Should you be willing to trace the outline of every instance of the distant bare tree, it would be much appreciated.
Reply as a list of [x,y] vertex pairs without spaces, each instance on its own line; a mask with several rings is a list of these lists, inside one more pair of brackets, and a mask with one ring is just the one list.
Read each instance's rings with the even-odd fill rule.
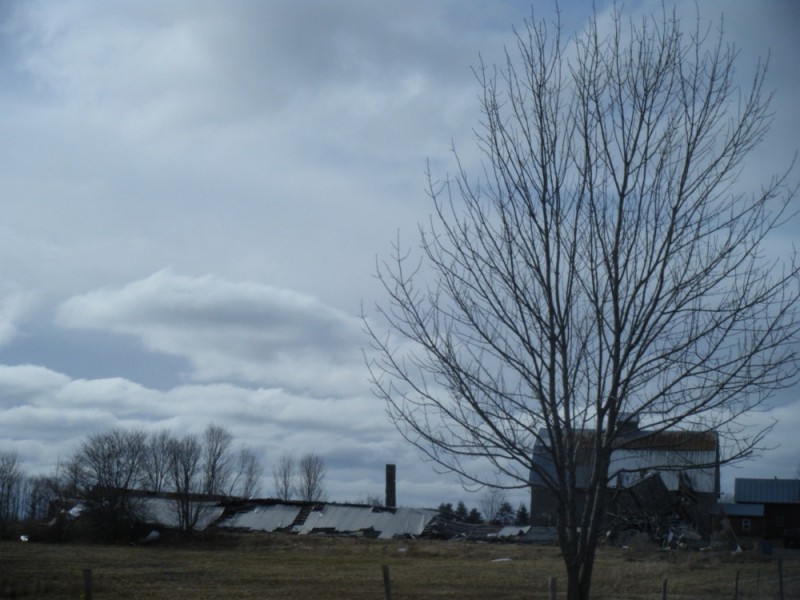
[[260,482],[262,474],[262,467],[258,458],[254,451],[248,447],[242,447],[237,454],[236,467],[236,474],[231,483],[229,495],[250,498],[257,496],[260,490]]
[[233,473],[233,458],[231,454],[231,447],[233,439],[232,433],[226,428],[209,423],[203,434],[204,460],[203,490],[206,494],[215,495],[226,494],[228,490],[228,485]]
[[295,481],[297,474],[297,466],[295,458],[292,453],[286,452],[280,456],[277,463],[273,468],[273,488],[275,497],[282,500],[290,500],[295,489]]
[[497,520],[500,508],[503,504],[508,502],[508,497],[504,490],[495,488],[487,488],[481,496],[479,502],[480,509],[485,518],[488,523],[492,523]]
[[362,504],[372,506],[379,507],[384,505],[384,499],[380,496],[376,494],[365,493],[356,497],[353,501],[354,504]]
[[297,495],[301,500],[308,501],[319,501],[323,499],[324,495],[323,482],[325,477],[326,471],[324,460],[321,456],[311,452],[304,454],[299,460],[298,467]]
[[179,529],[185,533],[193,531],[201,516],[202,509],[195,496],[203,491],[203,471],[202,467],[203,449],[202,445],[195,434],[188,434],[182,438],[172,440],[170,444],[170,484],[176,495],[176,501],[175,508]]
[[[746,81],[735,70],[738,50],[726,41],[723,28],[696,22],[686,27],[665,8],[637,21],[614,9],[608,21],[594,18],[570,40],[557,22],[532,18],[521,27],[499,66],[476,67],[481,113],[475,141],[484,162],[472,175],[459,161],[452,179],[428,174],[433,216],[421,229],[419,256],[396,244],[392,257],[378,268],[388,301],[377,309],[392,330],[390,336],[367,319],[375,352],[369,363],[373,384],[401,434],[434,462],[474,485],[528,487],[532,471],[557,501],[557,535],[567,574],[567,598],[589,599],[595,555],[606,512],[613,451],[624,441],[629,419],[637,419],[656,435],[668,430],[708,434],[718,440],[721,462],[743,459],[764,446],[770,427],[749,427],[751,413],[798,377],[799,267],[796,252],[773,246],[791,214],[796,188],[787,171],[766,175],[759,187],[743,186],[739,178],[752,150],[764,139],[771,117],[763,62]],[[546,454],[551,471],[532,459],[535,444]],[[576,480],[586,475],[586,495],[576,493]],[[589,450],[594,459],[588,469],[580,458]]]
[[52,487],[52,491],[63,504],[71,501],[75,501],[81,498],[84,480],[84,476],[82,467],[76,455],[66,459],[59,459],[56,466],[55,471],[49,479]]
[[155,492],[161,492],[165,490],[169,480],[170,468],[170,446],[172,439],[171,432],[167,429],[162,429],[151,433],[148,437],[146,447],[143,485],[147,490]]
[[51,503],[57,499],[57,485],[53,476],[41,475],[26,478],[26,487],[24,513],[24,520],[39,521],[47,518]]
[[22,511],[22,496],[24,489],[24,475],[21,468],[17,452],[0,452],[0,535],[5,533],[9,525],[19,519]]
[[140,502],[131,496],[129,492],[139,487],[144,471],[146,444],[146,434],[139,430],[127,430],[116,428],[109,432],[91,435],[82,445],[74,457],[73,462],[78,471],[81,498],[88,504],[98,527],[97,533],[106,540],[116,539],[126,536],[131,523],[139,518]]

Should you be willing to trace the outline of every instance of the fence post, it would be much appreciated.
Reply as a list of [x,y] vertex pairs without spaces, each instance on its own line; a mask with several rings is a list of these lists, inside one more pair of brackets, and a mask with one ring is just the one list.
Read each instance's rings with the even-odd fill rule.
[[778,567],[779,589],[779,600],[785,600],[784,592],[783,571],[783,558],[779,556],[778,561]]
[[668,579],[665,577],[663,581],[662,588],[662,600],[667,600]]
[[385,600],[391,600],[391,584],[389,566],[384,564],[382,567],[384,587],[385,593]]
[[84,589],[83,600],[92,600],[92,568],[84,568],[83,571],[83,579]]
[[737,569],[736,574],[735,580],[734,595],[734,600],[738,600],[739,598],[739,588],[740,574],[740,570]]
[[760,600],[760,569],[757,570],[756,583],[756,594],[755,596],[756,600]]
[[549,596],[550,600],[556,600],[557,586],[556,581],[556,577],[551,576],[549,580]]

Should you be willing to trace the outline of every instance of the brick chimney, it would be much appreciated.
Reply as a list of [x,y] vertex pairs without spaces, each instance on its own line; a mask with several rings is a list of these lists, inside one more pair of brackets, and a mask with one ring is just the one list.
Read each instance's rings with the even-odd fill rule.
[[388,508],[396,508],[396,465],[392,464],[386,464],[385,477],[385,506]]

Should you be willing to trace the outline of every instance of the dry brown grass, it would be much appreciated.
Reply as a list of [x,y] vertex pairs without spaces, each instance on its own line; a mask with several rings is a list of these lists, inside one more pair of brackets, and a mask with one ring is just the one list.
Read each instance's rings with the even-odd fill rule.
[[[276,535],[246,534],[185,546],[163,544],[149,547],[0,543],[0,597],[35,598],[80,598],[83,568],[93,569],[94,598],[159,598],[200,600],[214,598],[383,598],[382,565],[390,565],[393,598],[547,598],[549,577],[557,576],[562,598],[565,583],[559,551],[552,546],[423,541],[392,541]],[[601,548],[596,563],[593,597],[603,600],[660,599],[663,579],[667,578],[669,599],[732,599],[735,577],[739,570],[741,598],[755,598],[757,584],[760,598],[774,598],[777,591],[777,561],[750,555],[657,552],[650,548],[629,549]],[[787,556],[784,565],[787,598],[800,598],[800,559]]]

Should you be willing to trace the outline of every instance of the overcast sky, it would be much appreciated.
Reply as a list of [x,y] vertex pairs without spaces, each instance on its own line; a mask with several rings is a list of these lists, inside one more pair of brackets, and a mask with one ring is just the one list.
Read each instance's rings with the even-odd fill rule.
[[[368,386],[361,348],[367,345],[358,315],[384,298],[373,276],[376,257],[387,256],[398,234],[411,245],[431,206],[424,192],[426,159],[441,176],[453,168],[452,143],[471,161],[479,90],[469,68],[482,56],[491,63],[512,40],[511,28],[531,13],[530,2],[506,0],[324,0],[310,1],[96,0],[4,1],[0,3],[0,347],[0,450],[17,450],[28,472],[47,472],[88,434],[118,426],[200,432],[209,421],[231,428],[237,441],[255,447],[265,466],[264,494],[271,493],[271,466],[283,451],[315,451],[327,459],[329,498],[342,501],[383,492],[383,464],[397,463],[399,503],[418,506],[462,499],[476,505],[454,477],[438,475],[394,430]],[[787,164],[800,144],[800,3],[792,1],[698,1],[701,15],[718,20],[724,5],[726,31],[741,49],[740,73],[745,77],[759,57],[772,51],[768,86],[775,89],[773,129],[744,172],[744,178],[762,177]],[[738,476],[792,477],[800,460],[800,400],[795,388],[776,398],[770,417],[778,418],[771,449],[755,462],[724,471],[724,489]],[[561,2],[567,33],[586,23],[590,2]],[[661,2],[628,1],[628,12],[647,13]],[[536,15],[553,17],[553,2],[535,2]],[[678,3],[679,13],[693,17],[696,3]]]

